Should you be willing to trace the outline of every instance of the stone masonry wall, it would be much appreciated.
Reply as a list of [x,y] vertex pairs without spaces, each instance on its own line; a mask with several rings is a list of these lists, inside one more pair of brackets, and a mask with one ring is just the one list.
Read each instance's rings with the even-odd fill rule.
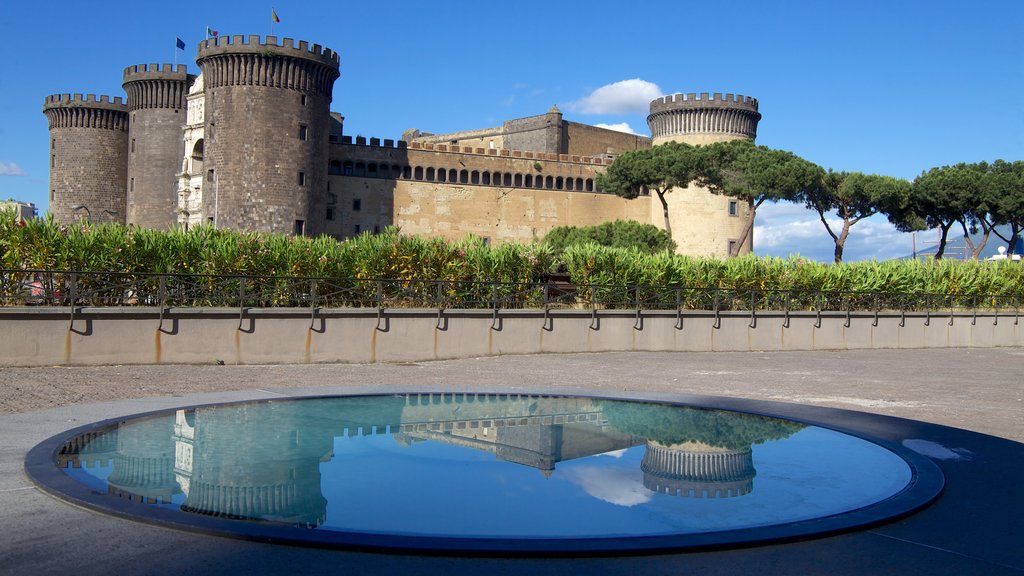
[[[56,221],[64,223],[87,219],[97,222],[124,222],[125,206],[125,186],[127,171],[127,111],[120,98],[113,98],[64,94],[47,97],[44,106],[50,129],[50,212]],[[77,206],[85,206],[77,211],[73,208]]]

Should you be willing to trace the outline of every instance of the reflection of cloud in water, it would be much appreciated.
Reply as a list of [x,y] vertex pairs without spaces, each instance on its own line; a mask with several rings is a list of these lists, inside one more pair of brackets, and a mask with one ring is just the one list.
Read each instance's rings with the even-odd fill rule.
[[598,467],[586,466],[567,469],[564,474],[567,480],[581,487],[588,494],[596,498],[615,505],[629,507],[649,502],[653,494],[643,486],[643,479],[641,470],[613,469]]
[[619,450],[615,450],[595,455],[598,456],[606,456],[616,458],[621,458],[626,453],[628,449],[621,449]]

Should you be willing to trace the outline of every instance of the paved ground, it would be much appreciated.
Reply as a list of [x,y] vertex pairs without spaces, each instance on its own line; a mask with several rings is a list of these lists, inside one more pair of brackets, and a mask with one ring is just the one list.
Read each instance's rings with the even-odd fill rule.
[[[39,574],[69,571],[79,575],[99,574],[318,573],[333,571],[422,574],[456,572],[539,575],[570,570],[603,573],[671,573],[988,574],[1024,574],[1024,531],[1019,522],[1024,506],[1018,481],[1024,465],[1024,348],[768,353],[622,353],[500,357],[399,365],[57,367],[0,370],[0,535],[0,574]],[[480,387],[538,391],[711,395],[831,407],[916,420],[943,426],[919,426],[890,418],[869,417],[880,433],[897,439],[908,430],[940,447],[933,455],[947,477],[947,490],[938,503],[913,517],[871,530],[804,542],[728,551],[627,558],[555,559],[478,559],[372,554],[301,549],[195,535],[103,516],[58,502],[33,487],[22,471],[24,456],[33,445],[61,431],[101,419],[186,404],[298,394],[450,388],[457,391]],[[824,411],[841,419],[845,412]]]

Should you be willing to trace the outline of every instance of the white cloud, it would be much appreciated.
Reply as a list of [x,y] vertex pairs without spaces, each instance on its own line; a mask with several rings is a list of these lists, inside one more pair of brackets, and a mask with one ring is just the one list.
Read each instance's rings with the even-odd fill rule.
[[595,467],[582,466],[565,471],[565,475],[569,481],[583,488],[586,493],[593,497],[612,504],[625,507],[630,507],[648,502],[652,497],[652,492],[643,486],[641,470],[611,469]]
[[[816,213],[799,204],[788,203],[764,204],[758,211],[754,231],[754,250],[759,255],[785,257],[798,254],[806,258],[826,262],[833,261],[835,244]],[[870,259],[884,260],[908,256],[914,251],[911,235],[897,231],[883,215],[877,215],[853,225],[845,245],[843,260],[847,262]],[[843,223],[833,214],[828,220],[834,231],[839,232]]]
[[0,162],[0,176],[24,176],[25,172],[16,163],[12,162]]
[[606,85],[596,89],[590,94],[568,105],[571,110],[585,114],[612,114],[645,113],[649,111],[650,102],[663,95],[661,90],[656,84],[637,78],[621,81]]
[[600,123],[593,125],[596,127],[622,132],[635,135],[639,135],[639,133],[633,130],[627,122],[621,122],[623,123],[611,124]]

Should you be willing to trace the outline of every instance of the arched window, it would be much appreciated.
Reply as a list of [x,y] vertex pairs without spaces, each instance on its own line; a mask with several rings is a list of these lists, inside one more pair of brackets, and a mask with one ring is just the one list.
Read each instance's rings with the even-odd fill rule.
[[545,188],[548,189],[552,189],[554,186],[554,180],[552,176],[546,176],[545,181]]
[[379,168],[379,177],[384,178],[390,178],[390,166],[386,164],[381,164]]
[[595,191],[594,190],[594,183],[593,179],[588,178],[587,180],[586,178],[585,185],[586,191],[591,192]]
[[557,177],[555,183],[555,188],[559,190],[562,190],[564,186],[562,177]]
[[565,183],[566,189],[570,191],[574,190],[574,180],[571,178],[566,178]]
[[479,184],[480,182],[480,172],[475,170],[471,172],[470,177],[470,182],[473,184]]
[[584,189],[584,185],[583,180],[582,178],[576,178],[575,183],[574,189],[577,190],[581,191]]
[[402,174],[404,179],[410,179],[411,177],[412,170],[410,166],[404,166]]
[[415,168],[414,175],[414,179],[418,181],[422,181],[424,178],[423,168],[419,166],[418,166],[416,167]]
[[432,182],[435,181],[435,169],[432,167],[430,167],[426,169],[426,181]]
[[393,178],[397,179],[402,178],[402,168],[398,165],[391,165],[391,174]]
[[488,172],[483,172],[482,175],[482,184],[485,185],[490,185],[491,183],[491,174]]
[[526,174],[525,179],[524,186],[528,188],[534,187],[533,186],[533,176],[530,174]]
[[378,167],[376,163],[369,163],[367,166],[367,177],[378,177]]
[[453,183],[458,181],[458,171],[454,169],[450,169],[448,172],[448,181]]
[[514,177],[513,185],[517,187],[521,187],[523,183],[523,176],[524,175],[516,173]]
[[469,182],[469,174],[467,170],[461,170],[459,174],[459,182],[465,184]]
[[361,162],[357,162],[355,165],[354,176],[361,177],[366,175],[366,169],[365,164]]
[[446,182],[447,180],[447,170],[446,170],[442,168],[437,170],[437,181],[440,182]]
[[203,166],[204,144],[204,139],[200,139],[195,142],[192,150],[190,162],[191,162],[190,174],[195,175],[201,175],[204,171]]
[[343,174],[347,176],[352,176],[354,173],[354,164],[350,161],[345,161],[343,167]]
[[332,160],[329,164],[328,175],[342,175],[342,166],[340,161],[336,160]]
[[503,173],[503,178],[502,185],[505,186],[511,186],[512,184],[512,175],[509,173],[505,173],[504,175]]

